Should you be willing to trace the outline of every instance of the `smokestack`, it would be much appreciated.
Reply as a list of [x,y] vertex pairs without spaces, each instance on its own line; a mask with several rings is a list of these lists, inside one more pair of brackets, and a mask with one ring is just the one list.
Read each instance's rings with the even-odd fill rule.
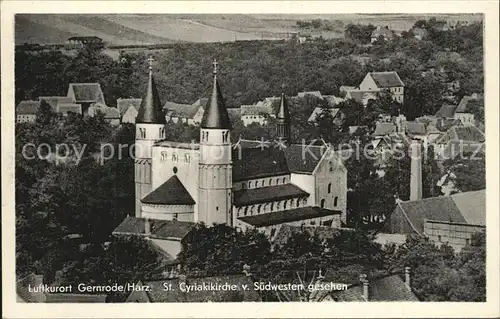
[[363,283],[363,296],[366,301],[369,301],[369,284],[368,280],[365,279]]
[[411,278],[410,267],[405,267],[405,282],[408,287],[411,288]]
[[410,199],[411,201],[418,200],[422,199],[422,170],[421,147],[421,143],[417,140],[412,140],[411,145],[411,150],[410,152],[411,162]]
[[144,231],[145,235],[151,235],[151,226],[150,222],[148,218],[145,218],[144,227],[145,228]]

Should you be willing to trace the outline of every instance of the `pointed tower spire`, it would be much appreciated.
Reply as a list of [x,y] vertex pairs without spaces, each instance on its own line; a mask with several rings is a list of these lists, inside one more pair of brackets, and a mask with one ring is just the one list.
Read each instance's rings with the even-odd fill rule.
[[290,142],[291,133],[290,128],[291,130],[290,123],[290,115],[287,101],[284,93],[282,93],[280,103],[279,109],[276,115],[277,123],[276,122],[277,137],[280,142],[287,144]]
[[159,97],[154,79],[152,72],[152,65],[153,59],[151,56],[148,58],[149,66],[149,79],[146,94],[141,103],[141,105],[136,119],[136,123],[165,124],[165,117],[163,113],[162,106]]
[[207,104],[201,123],[201,128],[218,129],[231,129],[231,125],[229,117],[221,91],[217,78],[217,71],[218,63],[215,59],[212,66],[214,66],[213,71],[214,78],[213,83],[213,87],[211,97]]

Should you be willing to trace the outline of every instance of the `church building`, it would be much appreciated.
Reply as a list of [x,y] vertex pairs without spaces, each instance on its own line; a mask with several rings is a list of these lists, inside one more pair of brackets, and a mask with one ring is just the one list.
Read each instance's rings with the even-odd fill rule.
[[268,142],[243,140],[231,143],[231,125],[218,77],[218,63],[214,61],[212,94],[208,100],[200,125],[200,143],[182,143],[165,140],[166,122],[150,65],[148,88],[138,112],[136,124],[135,194],[136,200],[135,217],[129,217],[118,227],[121,233],[133,233],[146,234],[145,230],[128,229],[124,223],[134,224],[133,220],[146,220],[148,227],[157,223],[191,223],[202,222],[206,224],[221,223],[242,229],[257,227],[269,234],[274,233],[280,225],[311,225],[337,227],[346,222],[347,180],[347,171],[337,153],[326,145],[293,144],[291,136],[291,119],[286,97],[282,93],[276,123],[277,141]]

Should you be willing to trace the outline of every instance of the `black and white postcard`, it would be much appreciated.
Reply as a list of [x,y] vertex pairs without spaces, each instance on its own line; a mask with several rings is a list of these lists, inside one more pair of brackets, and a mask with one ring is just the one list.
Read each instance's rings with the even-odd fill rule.
[[7,318],[80,316],[145,317],[168,316],[306,317],[343,316],[457,316],[498,316],[498,147],[498,2],[407,2],[268,2],[248,2],[238,5],[228,2],[75,2],[2,2],[2,204],[4,303],[9,303]]

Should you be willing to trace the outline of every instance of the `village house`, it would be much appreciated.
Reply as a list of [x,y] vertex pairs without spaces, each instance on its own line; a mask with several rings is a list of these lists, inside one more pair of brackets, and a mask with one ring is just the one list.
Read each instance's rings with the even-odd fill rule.
[[347,289],[343,290],[332,291],[331,294],[333,300],[339,302],[369,302],[373,301],[377,302],[394,301],[411,301],[416,302],[420,301],[411,288],[411,276],[409,267],[405,267],[404,280],[402,278],[402,274],[397,273],[393,273],[386,275],[382,275],[371,277],[369,277],[365,274],[360,274],[358,283],[349,285]]
[[91,117],[95,116],[99,113],[100,113],[104,116],[104,120],[111,125],[112,125],[116,126],[120,124],[121,117],[118,109],[113,107],[109,107],[105,105],[99,103],[95,103],[90,106],[87,111],[87,115]]
[[391,40],[396,36],[393,30],[390,30],[388,26],[383,27],[379,26],[377,26],[375,30],[372,33],[370,39],[371,37],[371,43],[373,43],[380,39],[384,40],[382,41],[387,41]]
[[91,105],[98,103],[102,105],[106,105],[101,87],[99,83],[70,83],[68,90],[67,97],[71,98],[74,103],[82,105],[82,112],[85,116],[89,108]]
[[241,115],[241,120],[245,126],[255,123],[262,125],[266,123],[269,117],[275,117],[275,111],[273,107],[273,103],[275,104],[279,102],[279,97],[268,97],[261,101],[260,101],[253,105],[241,105],[240,109]]
[[410,200],[406,201],[396,200],[396,208],[385,222],[383,232],[388,233],[403,234],[407,235],[414,234],[429,238],[438,244],[447,243],[457,251],[469,244],[473,233],[484,231],[485,227],[485,190],[460,193],[449,196],[434,197],[422,199],[422,169],[421,142],[412,140],[411,150]]
[[[339,108],[328,108],[328,113],[329,111],[331,118],[332,116],[332,122],[336,125],[341,125],[344,118],[344,116],[342,112],[341,112]],[[320,114],[322,114],[323,110],[321,107],[316,107],[313,111],[308,119],[309,124],[310,123],[317,124],[317,119]]]
[[436,139],[433,144],[435,153],[437,155],[437,159],[442,161],[453,158],[460,155],[465,155],[471,153],[476,154],[484,152],[484,147],[485,137],[483,132],[474,126],[453,126]]
[[40,101],[24,100],[26,101],[22,101],[17,105],[16,110],[16,123],[24,123],[35,122],[36,118],[40,105]]
[[458,105],[446,103],[436,112],[435,116],[439,118],[460,120],[464,126],[471,125],[475,125],[474,114],[470,110],[468,106],[470,102],[482,99],[482,95],[474,94],[470,96],[464,96]]
[[391,95],[396,102],[403,103],[404,101],[404,84],[397,73],[393,71],[386,72],[369,72],[362,81],[359,86],[359,90],[363,92],[379,92],[384,90],[390,92]]
[[138,98],[126,98],[124,99],[121,98],[117,99],[117,107],[120,113],[121,119],[121,123],[135,123],[135,122],[142,99]]

